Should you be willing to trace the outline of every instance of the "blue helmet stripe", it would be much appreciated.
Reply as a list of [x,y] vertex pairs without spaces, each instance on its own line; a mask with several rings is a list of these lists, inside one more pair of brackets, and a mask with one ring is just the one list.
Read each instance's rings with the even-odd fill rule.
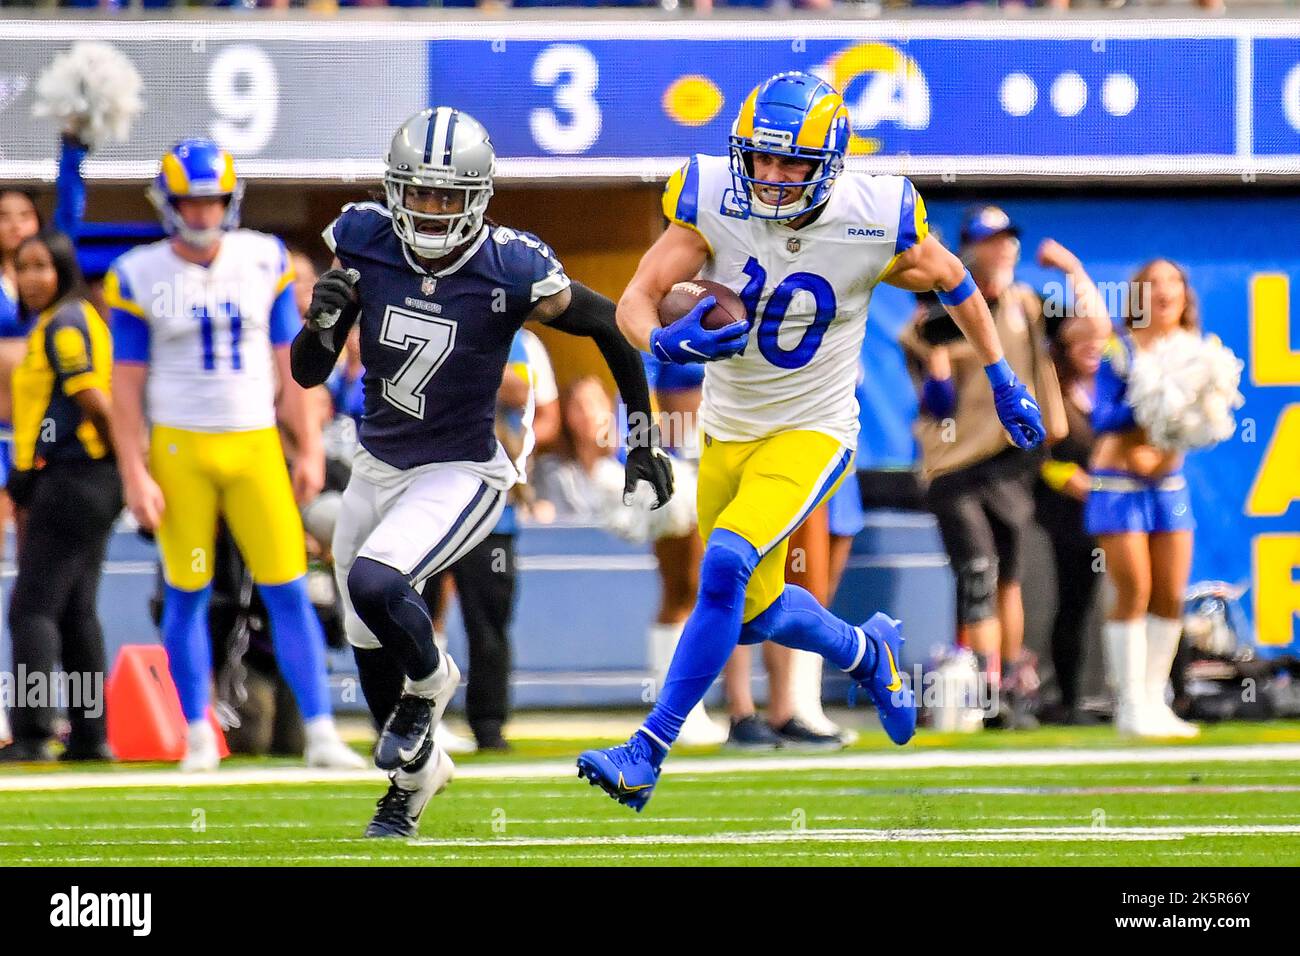
[[433,140],[438,114],[441,108],[434,110],[429,117],[426,135],[426,141],[424,149],[424,163],[431,164],[432,160]]
[[453,109],[450,112],[446,128],[443,162],[443,166],[450,166],[458,111]]

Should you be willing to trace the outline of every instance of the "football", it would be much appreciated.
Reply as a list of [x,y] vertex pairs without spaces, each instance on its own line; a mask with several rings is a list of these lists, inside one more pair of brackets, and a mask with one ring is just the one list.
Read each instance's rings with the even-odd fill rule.
[[659,303],[658,313],[661,326],[666,327],[682,318],[702,299],[711,295],[715,297],[717,304],[703,317],[702,324],[705,329],[716,330],[739,320],[747,320],[747,310],[738,295],[729,288],[719,283],[701,278],[676,283]]

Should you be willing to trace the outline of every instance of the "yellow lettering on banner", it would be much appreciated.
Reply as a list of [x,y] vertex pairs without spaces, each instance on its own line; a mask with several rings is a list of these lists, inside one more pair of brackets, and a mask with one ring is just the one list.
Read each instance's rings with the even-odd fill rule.
[[1300,499],[1300,431],[1300,404],[1290,404],[1284,408],[1262,459],[1253,485],[1247,499],[1245,513],[1249,517],[1274,517],[1284,515],[1293,500]]
[[1300,385],[1300,352],[1292,349],[1290,334],[1289,279],[1286,274],[1261,274],[1252,275],[1250,284],[1251,368],[1251,380],[1254,385]]
[[1300,535],[1284,534],[1262,534],[1255,537],[1253,543],[1254,585],[1254,616],[1257,641],[1264,646],[1288,646],[1294,641],[1296,616],[1300,609],[1300,585],[1295,576],[1300,566]]

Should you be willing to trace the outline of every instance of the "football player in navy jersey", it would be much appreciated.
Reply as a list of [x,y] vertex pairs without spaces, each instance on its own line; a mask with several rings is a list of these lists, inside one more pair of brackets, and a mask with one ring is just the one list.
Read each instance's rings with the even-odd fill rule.
[[617,329],[614,303],[569,278],[549,248],[534,236],[487,222],[484,216],[493,190],[494,150],[484,126],[463,111],[442,107],[423,110],[401,125],[390,144],[384,180],[386,201],[349,204],[323,234],[335,255],[334,267],[317,281],[305,326],[292,345],[292,374],[305,388],[325,382],[354,322],[360,326],[364,397],[357,454],[335,531],[333,550],[346,624],[367,701],[397,700],[390,712],[374,714],[383,724],[374,759],[392,781],[366,833],[371,836],[412,836],[425,805],[451,779],[453,763],[434,741],[434,730],[460,679],[456,663],[438,650],[419,584],[473,549],[495,526],[518,474],[493,432],[496,397],[515,333],[529,318],[597,342],[629,411],[625,504],[643,480],[651,485],[659,508],[672,494],[671,469],[651,419],[649,393],[640,357]]

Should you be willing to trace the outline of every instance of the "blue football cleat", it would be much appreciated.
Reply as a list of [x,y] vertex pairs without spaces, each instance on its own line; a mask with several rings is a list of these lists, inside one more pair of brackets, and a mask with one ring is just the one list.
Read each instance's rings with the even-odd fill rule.
[[878,612],[860,627],[876,650],[876,662],[870,673],[858,683],[869,695],[877,708],[883,728],[894,743],[901,746],[907,743],[914,735],[917,719],[914,692],[903,680],[897,666],[903,641],[899,628],[901,622],[893,619],[883,612]]
[[610,748],[584,751],[577,759],[578,777],[589,779],[590,785],[598,785],[615,800],[640,812],[649,800],[662,770],[654,758],[657,747],[641,731],[637,731],[627,742]]

